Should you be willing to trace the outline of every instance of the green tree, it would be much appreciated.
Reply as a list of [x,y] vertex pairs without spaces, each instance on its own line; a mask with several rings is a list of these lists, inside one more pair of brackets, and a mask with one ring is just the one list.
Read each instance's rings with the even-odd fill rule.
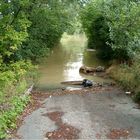
[[55,0],[53,1],[36,1],[30,6],[32,7],[30,11],[29,19],[32,23],[29,29],[28,30],[29,36],[27,40],[22,46],[22,48],[18,51],[16,55],[23,58],[30,59],[35,61],[38,59],[39,59],[48,53],[50,48],[51,48],[56,45],[59,41],[64,31],[66,31],[66,29],[68,25],[68,14],[61,2]]
[[130,58],[132,59],[135,56],[136,52],[140,50],[140,15],[140,4],[139,2],[135,2],[130,0],[126,0],[122,1],[121,0],[115,1],[112,0],[111,2],[106,2],[105,9],[104,7],[105,14],[108,20],[107,22],[109,27],[109,34],[111,41],[110,45],[116,53],[115,52],[115,56],[119,58],[124,57],[125,59]]
[[12,55],[20,48],[22,44],[26,39],[28,36],[27,29],[30,25],[30,21],[27,18],[24,11],[28,1],[25,0],[21,1],[9,1],[1,0],[0,9],[0,14],[1,12],[0,19],[0,54],[1,62],[8,63],[12,60]]
[[107,22],[106,16],[104,14],[104,1],[102,0],[93,0],[95,1],[91,1],[86,7],[85,6],[81,13],[81,19],[83,28],[88,38],[88,46],[89,48],[93,48],[98,50],[98,55],[103,59],[110,59],[112,57],[113,51],[112,53],[112,48],[106,43],[109,42],[110,42],[109,32],[109,28]]
[[95,48],[100,50],[101,52],[102,50],[102,56],[106,56],[110,58],[123,59],[127,60],[133,58],[133,57],[139,49],[140,41],[139,43],[140,37],[140,4],[138,1],[128,0],[120,1],[122,0],[109,0],[111,1],[105,0],[107,1],[101,0],[92,0],[83,10],[81,13],[81,19],[84,30],[89,40],[89,47]]

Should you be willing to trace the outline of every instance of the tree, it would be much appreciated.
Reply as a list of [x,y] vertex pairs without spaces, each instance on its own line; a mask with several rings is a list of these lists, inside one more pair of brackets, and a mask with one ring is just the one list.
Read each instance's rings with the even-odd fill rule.
[[30,21],[27,18],[24,11],[27,4],[27,2],[26,0],[18,2],[13,0],[14,1],[8,1],[2,0],[0,6],[0,11],[1,15],[0,22],[0,52],[1,62],[9,63],[12,59],[12,55],[19,49],[22,44],[26,39],[28,36],[27,29],[30,25]]
[[101,0],[94,0],[88,4],[83,10],[81,14],[81,18],[83,27],[86,34],[89,40],[89,47],[95,48],[100,50],[101,52],[102,50],[102,56],[106,56],[112,59],[114,58],[117,59],[125,59],[125,60],[133,58],[137,51],[139,51],[140,41],[139,43],[140,37],[140,15],[139,17],[140,11],[140,4],[138,1],[130,0],[123,0],[125,1],[117,0],[109,0],[111,1],[105,0],[107,1]]
[[56,45],[59,41],[64,31],[66,31],[66,29],[69,23],[68,22],[68,14],[61,2],[56,0],[50,1],[45,1],[41,0],[37,1],[38,0],[33,0],[30,4],[29,9],[28,8],[26,12],[29,13],[28,19],[30,20],[32,24],[31,25],[28,29],[28,32],[29,36],[27,40],[22,46],[15,54],[16,58],[21,59],[25,58],[26,59],[30,59],[35,61],[38,59],[39,59],[47,54],[48,54],[50,48],[51,48]]

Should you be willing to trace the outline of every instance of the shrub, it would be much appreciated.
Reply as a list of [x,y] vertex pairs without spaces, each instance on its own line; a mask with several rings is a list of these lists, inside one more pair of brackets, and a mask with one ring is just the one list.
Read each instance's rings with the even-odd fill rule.
[[135,58],[132,65],[130,66],[126,64],[116,65],[112,65],[112,67],[110,67],[107,71],[113,79],[114,78],[123,88],[124,86],[124,89],[132,92],[137,95],[134,96],[137,101],[139,99],[140,83],[140,57],[139,58],[137,54],[137,58]]
[[[1,68],[0,75],[0,138],[5,138],[7,135],[7,130],[10,129],[17,127],[16,126],[16,124],[15,124],[17,116],[22,112],[25,106],[29,100],[29,97],[27,96],[23,96],[23,94],[28,87],[30,85],[33,83],[34,75],[35,75],[33,71],[33,75],[31,74],[33,70],[34,71],[35,71],[35,67],[29,62],[21,61],[18,62],[9,64],[8,66],[4,66]],[[29,79],[30,79],[30,83],[26,81]]]
[[18,97],[20,96],[14,96],[11,100],[10,108],[7,110],[6,111],[4,110],[0,112],[0,139],[4,139],[4,138],[8,137],[8,133],[7,133],[9,129],[15,129],[16,127],[16,120],[19,114],[23,111],[29,100],[29,97],[27,96]]

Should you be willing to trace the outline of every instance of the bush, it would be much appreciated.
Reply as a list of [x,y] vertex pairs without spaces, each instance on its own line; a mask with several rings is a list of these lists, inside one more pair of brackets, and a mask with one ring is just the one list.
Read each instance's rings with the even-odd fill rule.
[[27,104],[29,100],[29,97],[27,96],[18,97],[20,96],[14,96],[11,100],[10,108],[7,110],[6,111],[4,110],[0,112],[0,139],[4,139],[4,138],[8,137],[8,130],[13,129],[17,128],[16,127],[16,123],[15,123],[18,116],[24,109]]
[[[4,65],[2,66],[4,67],[0,67],[1,68],[0,75],[0,138],[5,138],[7,135],[7,130],[10,129],[15,128],[16,126],[16,124],[15,124],[17,116],[22,112],[25,106],[29,100],[29,97],[27,96],[23,96],[23,94],[28,87],[29,85],[33,84],[33,81],[35,74],[34,75],[35,68],[30,62],[20,61],[18,62],[9,64],[8,66]],[[33,71],[33,74],[30,73],[32,73]]]
[[130,66],[126,64],[116,65],[112,65],[107,71],[110,75],[113,78],[123,87],[124,87],[125,90],[133,92],[136,95],[134,96],[137,101],[139,99],[140,83],[140,57],[138,57],[133,60],[133,64]]

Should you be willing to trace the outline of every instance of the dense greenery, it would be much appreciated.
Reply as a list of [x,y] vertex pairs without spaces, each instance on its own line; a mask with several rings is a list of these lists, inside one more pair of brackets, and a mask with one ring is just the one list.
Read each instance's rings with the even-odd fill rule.
[[[113,66],[110,68],[111,74],[111,76],[117,80],[124,88],[137,94],[134,97],[140,100],[140,72],[139,74],[140,66],[140,55],[139,57],[140,49],[140,2],[137,0],[91,0],[91,2],[85,6],[81,13],[81,19],[84,30],[88,38],[88,46],[91,48],[97,49],[100,55],[103,59],[117,60],[117,65]],[[120,63],[121,61],[121,65],[118,65],[118,61]]]
[[89,47],[98,49],[103,52],[102,53],[102,57],[105,58],[113,58],[120,59],[125,60],[123,59],[133,58],[137,51],[139,51],[140,41],[140,3],[132,0],[92,0],[84,9],[81,14],[81,18],[83,27],[86,34],[89,40]]
[[56,43],[58,43],[63,33],[69,25],[68,11],[66,8],[66,3],[56,0],[45,1],[41,0],[0,0],[0,138],[5,138],[7,135],[7,128],[15,128],[15,120],[19,113],[21,113],[26,104],[29,98],[22,95],[25,91],[33,82],[35,74],[35,66],[33,66],[32,62],[35,62],[45,55],[49,52],[50,48],[54,47]]
[[47,54],[46,52],[48,52],[50,48],[51,48],[56,44],[58,43],[61,37],[61,36],[66,29],[68,25],[68,19],[67,12],[64,8],[64,7],[60,2],[56,1],[48,3],[43,1],[36,1],[36,3],[31,5],[32,6],[32,10],[30,14],[29,19],[31,22],[32,23],[28,30],[29,36],[29,37],[22,47],[19,51],[18,55],[22,56],[22,57],[34,60],[34,61]]
[[23,106],[24,108],[27,103],[28,99],[29,99],[28,96],[24,96],[23,93],[24,93],[26,88],[28,88],[28,86],[32,84],[35,71],[35,67],[29,62],[21,61],[17,61],[19,62],[11,62],[10,64],[4,65],[3,63],[0,73],[0,138],[3,138],[7,136],[7,129],[13,128],[17,127],[15,125],[15,121],[19,113],[21,113],[23,110]]
[[31,24],[31,23],[26,15],[26,9],[28,2],[29,1],[7,1],[1,0],[0,3],[0,138],[3,138],[7,136],[7,129],[15,127],[15,120],[18,114],[19,113],[23,110],[23,106],[26,104],[27,98],[23,98],[21,95],[27,87],[27,85],[26,78],[31,76],[26,76],[28,75],[30,70],[34,69],[30,62],[27,62],[23,60],[17,61],[16,62],[15,54],[26,40],[28,36],[28,31],[27,33],[28,28]]

